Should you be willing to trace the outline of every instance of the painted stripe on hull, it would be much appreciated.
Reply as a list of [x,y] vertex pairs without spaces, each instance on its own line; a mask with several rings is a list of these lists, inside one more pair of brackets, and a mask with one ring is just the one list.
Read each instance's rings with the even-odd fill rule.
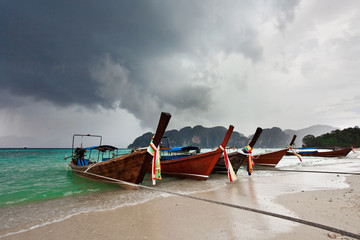
[[192,174],[190,173],[184,173],[168,172],[170,173],[166,172],[162,172],[162,174],[167,175],[181,176],[188,177],[192,177],[200,179],[200,178],[205,180],[209,178],[209,176],[207,175]]

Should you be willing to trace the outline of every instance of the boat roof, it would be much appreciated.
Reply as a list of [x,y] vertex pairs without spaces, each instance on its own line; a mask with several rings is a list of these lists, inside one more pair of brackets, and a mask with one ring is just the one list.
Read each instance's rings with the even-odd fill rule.
[[101,145],[99,146],[95,146],[84,148],[82,149],[86,150],[90,150],[95,149],[99,151],[104,152],[108,150],[111,151],[115,151],[113,150],[119,149],[115,147],[110,145]]
[[197,150],[200,148],[193,146],[184,146],[180,147],[170,147],[172,148],[161,150],[164,151],[188,151],[193,150]]

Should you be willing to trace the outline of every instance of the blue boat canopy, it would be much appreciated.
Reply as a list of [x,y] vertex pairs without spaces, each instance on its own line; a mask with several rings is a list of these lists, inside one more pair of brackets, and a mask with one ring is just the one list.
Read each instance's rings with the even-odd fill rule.
[[90,150],[95,149],[99,151],[104,152],[108,150],[111,151],[113,151],[117,149],[116,147],[109,145],[101,145],[99,146],[95,146],[84,148],[82,149],[85,150]]
[[181,147],[172,147],[169,149],[165,149],[160,151],[174,152],[179,151],[186,151],[195,150],[199,150],[199,148],[198,147],[190,146],[185,146]]

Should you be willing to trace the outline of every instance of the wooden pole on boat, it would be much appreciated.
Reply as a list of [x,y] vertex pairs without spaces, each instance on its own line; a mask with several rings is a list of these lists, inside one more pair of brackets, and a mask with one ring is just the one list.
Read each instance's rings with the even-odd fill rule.
[[298,135],[293,135],[293,137],[289,145],[290,146],[292,146],[294,143],[297,136]]
[[[154,145],[157,147],[159,144],[165,131],[168,124],[170,120],[171,116],[171,114],[170,113],[162,112],[160,118],[157,129],[154,136],[153,141]],[[138,179],[136,180],[136,184],[140,184],[142,182],[143,178],[147,171],[151,163],[152,157],[147,151],[145,158],[145,160],[140,172]]]
[[261,134],[263,130],[262,128],[258,127],[256,130],[256,131],[251,141],[250,141],[249,145],[251,148],[252,149],[256,143]]
[[235,126],[230,125],[226,134],[221,145],[222,146],[225,148],[232,134],[234,127]]
[[292,153],[296,156],[297,156],[300,161],[301,163],[302,161],[300,154],[296,153],[292,148],[293,145],[297,136],[295,135],[293,135],[293,137],[288,147],[288,148],[291,152]]

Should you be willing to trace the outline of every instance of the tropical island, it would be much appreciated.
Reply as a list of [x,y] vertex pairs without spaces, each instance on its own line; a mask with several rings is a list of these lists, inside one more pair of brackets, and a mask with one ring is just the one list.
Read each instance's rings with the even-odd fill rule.
[[[325,125],[316,125],[300,130],[283,130],[279,127],[265,128],[259,138],[254,147],[257,148],[282,148],[287,146],[292,139],[293,135],[297,135],[295,147],[348,147],[360,142],[360,130],[358,126],[341,130]],[[187,126],[179,130],[172,130],[166,131],[164,135],[168,138],[162,141],[162,144],[174,146],[182,146],[189,145],[204,148],[213,148],[217,146],[221,143],[222,139],[226,132],[226,128],[218,126],[209,128],[199,125],[194,127]],[[252,136],[245,136],[244,134],[234,131],[229,141],[227,146],[241,148],[247,145]],[[149,132],[148,132],[136,138],[127,148],[146,147],[154,134]]]
[[320,136],[316,137],[312,135],[308,135],[303,138],[303,147],[312,147],[325,148],[344,147],[348,147],[353,146],[358,143],[360,142],[360,129],[357,125],[353,128],[348,128],[341,130],[334,130],[329,133],[324,134]]

